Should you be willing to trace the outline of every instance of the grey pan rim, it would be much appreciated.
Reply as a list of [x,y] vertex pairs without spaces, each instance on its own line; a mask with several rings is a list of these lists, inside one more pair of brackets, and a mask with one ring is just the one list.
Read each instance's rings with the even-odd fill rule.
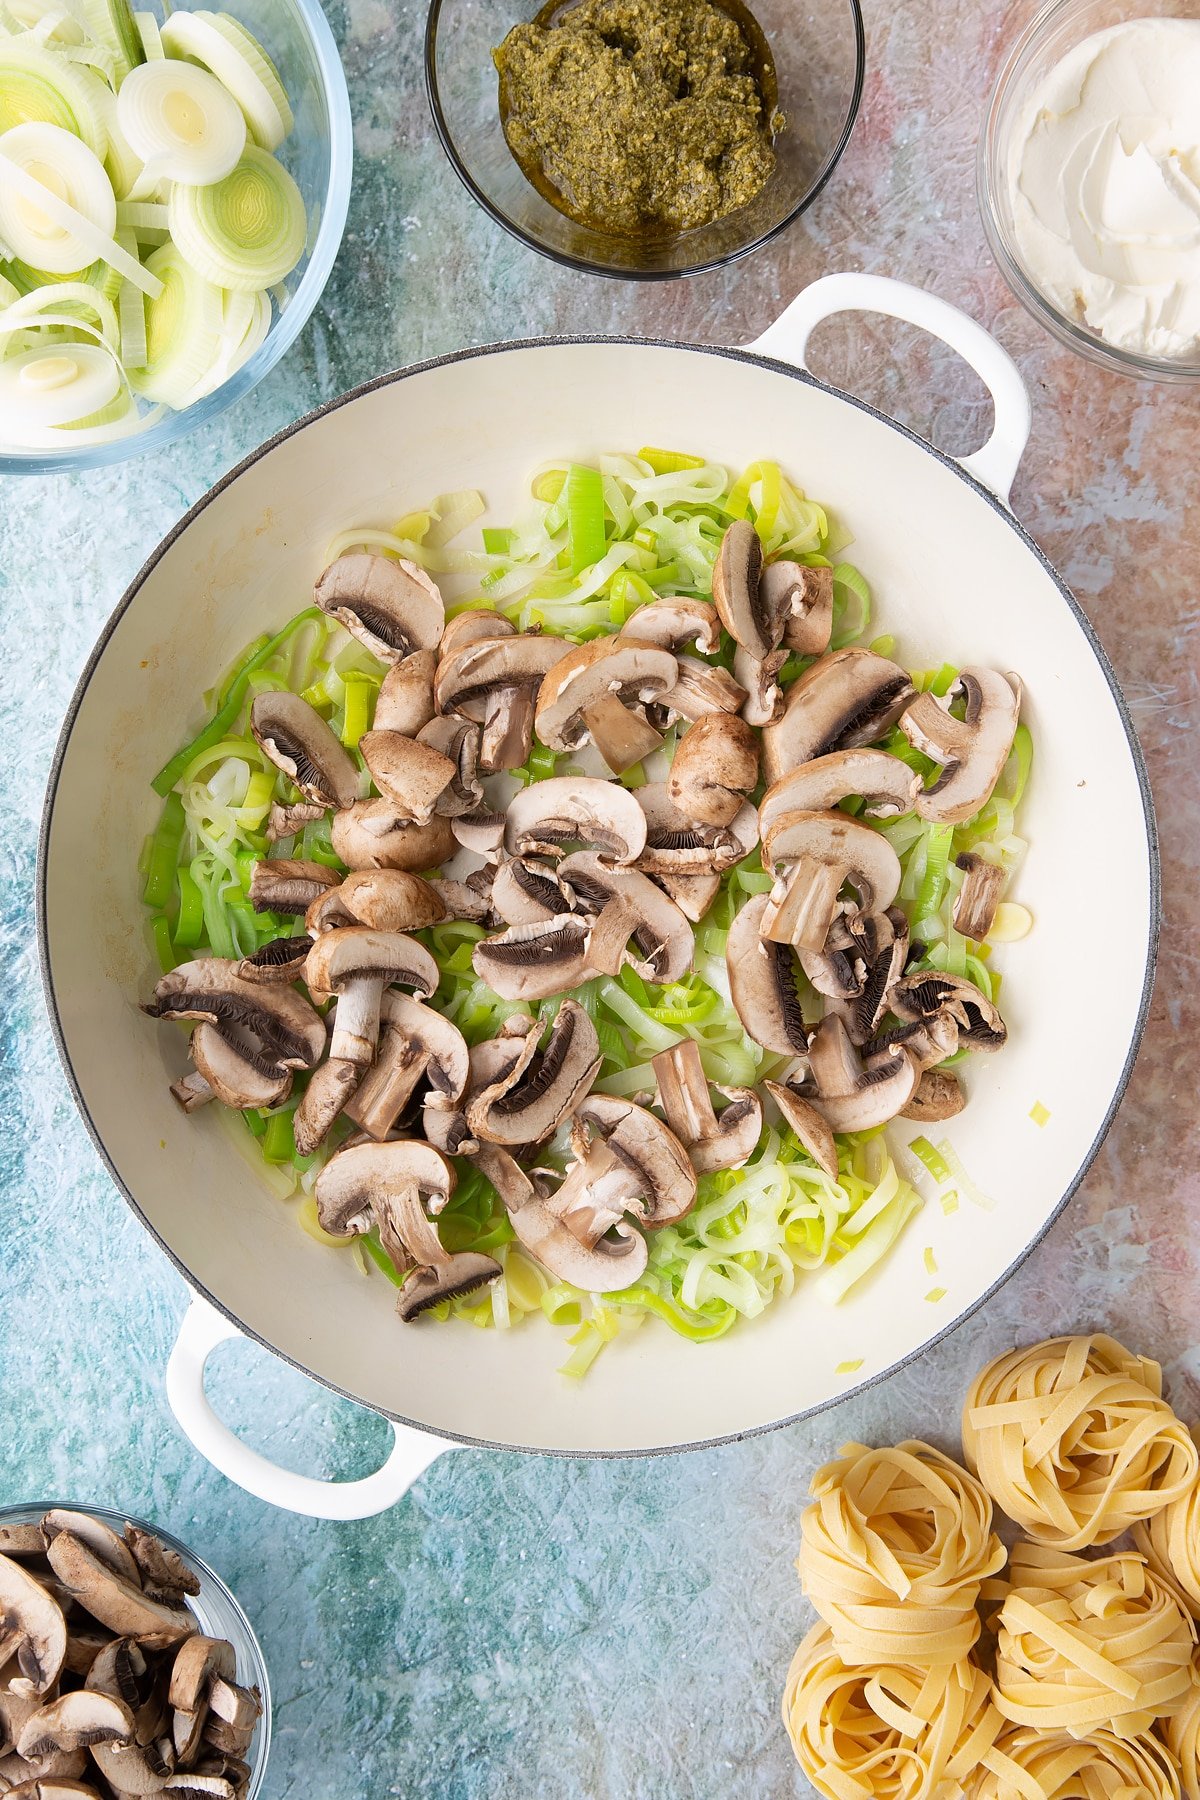
[[[381,375],[323,404],[270,438],[225,475],[187,511],[149,557],[110,616],[77,682],[57,743],[43,807],[38,846],[36,916],[40,966],[54,1040],[78,1111],[112,1180],[144,1228],[194,1292],[248,1338],[336,1395],[405,1427],[474,1448],[583,1459],[609,1459],[680,1454],[735,1443],[806,1420],[873,1388],[935,1347],[988,1303],[1048,1234],[1076,1192],[1099,1151],[1127,1089],[1144,1032],[1155,975],[1160,929],[1161,867],[1153,799],[1143,754],[1116,674],[1085,611],[1037,544],[996,496],[947,455],[872,406],[788,364],[756,352],[661,339],[630,339],[617,336],[572,335],[509,341],[457,351]],[[717,357],[767,370],[841,400],[913,443],[979,496],[1016,536],[1048,575],[1080,627],[1107,684],[1123,727],[1141,795],[1150,869],[1150,920],[1141,998],[1128,1052],[1105,1115],[1075,1174],[1043,1224],[983,1294],[913,1350],[838,1395],[746,1429],[685,1442],[617,1449],[559,1446],[548,1448],[477,1437],[422,1422],[366,1401],[270,1343],[199,1282],[142,1211],[114,1163],[91,1116],[69,1054],[59,1014],[50,957],[47,914],[47,856],[56,795],[75,722],[95,670],[115,630],[150,574],[192,522],[244,473],[282,443],[320,419],[373,392],[439,368],[484,357],[544,348],[600,345],[636,351],[642,347]]]

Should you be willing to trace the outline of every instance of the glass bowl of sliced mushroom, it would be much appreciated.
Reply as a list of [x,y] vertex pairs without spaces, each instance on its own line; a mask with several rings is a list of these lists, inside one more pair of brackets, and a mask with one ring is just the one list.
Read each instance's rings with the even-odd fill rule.
[[217,1575],[169,1533],[105,1508],[31,1504],[0,1508],[0,1604],[4,1649],[0,1677],[0,1789],[15,1800],[122,1800],[125,1796],[161,1794],[169,1800],[252,1800],[260,1791],[270,1743],[270,1702],[266,1668],[254,1633],[240,1606]]

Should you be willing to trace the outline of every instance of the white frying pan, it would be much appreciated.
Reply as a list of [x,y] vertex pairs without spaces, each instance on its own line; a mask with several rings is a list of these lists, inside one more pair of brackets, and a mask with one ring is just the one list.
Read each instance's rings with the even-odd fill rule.
[[[284,431],[216,485],[155,552],[116,610],[80,681],[62,733],[49,790],[40,853],[40,936],[49,1004],[74,1097],[116,1183],[197,1295],[168,1370],[169,1399],[186,1434],[219,1469],[265,1500],[321,1517],[360,1517],[392,1504],[437,1454],[459,1442],[574,1455],[632,1455],[716,1443],[799,1418],[896,1369],[982,1302],[1047,1230],[1093,1159],[1126,1083],[1146,1012],[1156,935],[1157,863],[1146,777],[1118,686],[1081,609],[1007,510],[1008,489],[1029,433],[1029,402],[1013,363],[977,325],[944,303],[892,282],[847,274],[815,283],[748,352],[618,340],[537,341],[472,351],[383,377]],[[1015,891],[1037,916],[1032,936],[1002,951],[1009,1046],[969,1068],[969,1107],[947,1130],[973,1181],[995,1204],[946,1216],[932,1201],[882,1270],[831,1311],[804,1289],[710,1346],[694,1346],[653,1323],[610,1346],[580,1385],[556,1374],[562,1346],[540,1322],[493,1336],[464,1323],[399,1325],[389,1289],[306,1237],[216,1120],[182,1116],[167,1091],[184,1066],[183,1037],[152,1026],[135,1009],[154,981],[141,930],[135,859],[158,806],[148,780],[198,720],[199,695],[248,640],[304,605],[332,535],[351,523],[385,523],[432,493],[479,486],[499,522],[523,505],[530,470],[551,456],[580,457],[650,442],[700,451],[731,466],[772,456],[855,532],[852,554],[874,588],[878,619],[914,664],[981,662],[1022,676],[1037,758],[1020,827],[1033,846]],[[960,464],[803,371],[806,340],[820,319],[845,309],[890,313],[921,325],[956,348],[984,378],[995,400],[996,428],[985,448]],[[366,1481],[330,1485],[277,1469],[240,1443],[212,1412],[202,1390],[205,1359],[217,1342],[243,1331],[315,1378],[396,1421],[396,1445],[384,1468]],[[925,1246],[933,1245],[945,1300],[928,1303]]]

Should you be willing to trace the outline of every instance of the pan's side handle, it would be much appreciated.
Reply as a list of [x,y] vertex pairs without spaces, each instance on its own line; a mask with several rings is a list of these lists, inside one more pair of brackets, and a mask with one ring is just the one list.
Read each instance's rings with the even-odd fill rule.
[[847,271],[818,279],[801,293],[750,348],[806,369],[806,348],[813,329],[826,318],[845,311],[883,313],[924,329],[956,351],[980,376],[992,396],[995,414],[994,430],[985,444],[975,453],[959,459],[961,466],[1007,505],[1013,480],[1030,434],[1032,417],[1029,396],[1017,366],[1003,348],[981,325],[948,302],[906,283],[874,275]]
[[166,1369],[166,1397],[178,1424],[195,1449],[231,1481],[269,1505],[314,1518],[345,1521],[371,1517],[395,1505],[437,1457],[460,1446],[424,1432],[393,1424],[394,1446],[381,1468],[364,1479],[340,1482],[304,1476],[278,1466],[239,1439],[215,1413],[204,1390],[206,1360],[220,1344],[241,1335],[236,1327],[200,1298],[193,1296]]

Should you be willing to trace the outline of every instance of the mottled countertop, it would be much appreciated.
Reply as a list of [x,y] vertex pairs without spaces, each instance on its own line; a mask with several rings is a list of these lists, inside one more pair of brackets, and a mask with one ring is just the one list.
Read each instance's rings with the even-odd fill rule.
[[[803,1620],[792,1560],[807,1473],[846,1438],[933,1434],[956,1413],[968,1372],[1014,1339],[1103,1325],[1165,1362],[1180,1409],[1200,1417],[1197,937],[1200,933],[1196,572],[1200,564],[1195,396],[1185,390],[1112,379],[1060,349],[1012,301],[986,253],[974,197],[974,147],[989,77],[1019,18],[996,0],[867,0],[869,72],[860,123],[838,174],[807,217],[767,251],[727,272],[656,290],[560,272],[504,236],[461,190],[431,130],[420,75],[421,6],[414,0],[336,0],[330,9],[350,78],[359,164],[347,238],[325,298],[284,366],[210,428],[157,458],[86,477],[0,482],[0,807],[0,1010],[0,1501],[59,1495],[149,1514],[190,1542],[228,1578],[260,1632],[274,1681],[276,1745],[264,1792],[273,1800],[380,1800],[387,1795],[733,1800],[806,1793],[777,1718],[782,1677]],[[1017,358],[1034,398],[1034,432],[1013,505],[1090,612],[1127,692],[1149,763],[1162,829],[1165,939],[1150,1027],[1120,1115],[1087,1181],[1051,1235],[981,1314],[900,1376],[813,1422],[716,1451],[644,1462],[555,1462],[467,1450],[436,1464],[402,1505],[366,1525],[314,1524],[268,1510],[212,1472],[179,1437],[163,1401],[163,1369],[184,1304],[184,1286],[116,1194],[75,1115],[50,1037],[37,971],[32,882],[41,793],[63,711],[92,642],[127,581],[181,512],[246,451],[320,400],[387,367],[492,338],[593,329],[737,344],[757,336],[806,281],[835,269],[869,269],[923,284],[978,316]],[[906,328],[828,324],[813,344],[813,367],[959,452],[985,436],[989,403],[962,365]],[[384,1451],[386,1428],[242,1343],[219,1353],[213,1384],[228,1415],[275,1457],[312,1471],[365,1474]]]

